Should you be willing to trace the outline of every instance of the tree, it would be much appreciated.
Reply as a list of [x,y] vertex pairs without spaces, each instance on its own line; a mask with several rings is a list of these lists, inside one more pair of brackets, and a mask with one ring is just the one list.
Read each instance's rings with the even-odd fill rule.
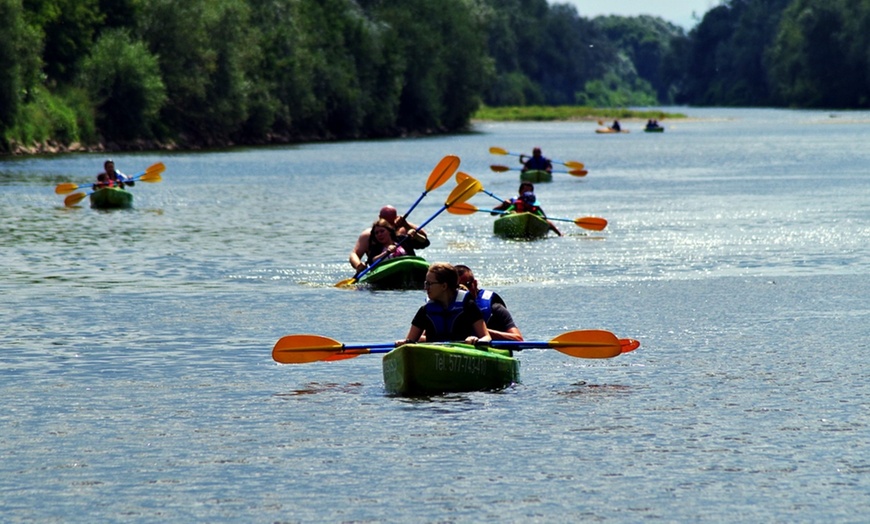
[[158,114],[166,99],[166,91],[161,79],[157,58],[149,52],[144,43],[132,40],[127,30],[115,29],[104,32],[93,47],[91,54],[83,61],[80,81],[96,105],[98,126],[103,135],[110,140],[129,139],[153,136],[153,129],[158,120]]
[[37,32],[26,23],[21,0],[0,0],[0,137],[15,124],[22,104],[26,102],[39,81],[41,45]]

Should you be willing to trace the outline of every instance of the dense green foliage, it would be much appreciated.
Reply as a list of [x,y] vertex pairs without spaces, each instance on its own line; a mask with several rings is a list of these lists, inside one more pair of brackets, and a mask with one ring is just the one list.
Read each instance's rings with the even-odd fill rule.
[[0,0],[0,149],[47,142],[130,142],[143,139],[192,146],[402,135],[462,130],[479,107],[580,105],[615,108],[669,104],[862,108],[870,106],[870,0],[722,0],[687,34],[680,28],[651,16],[584,18],[574,7],[545,0],[129,0]]

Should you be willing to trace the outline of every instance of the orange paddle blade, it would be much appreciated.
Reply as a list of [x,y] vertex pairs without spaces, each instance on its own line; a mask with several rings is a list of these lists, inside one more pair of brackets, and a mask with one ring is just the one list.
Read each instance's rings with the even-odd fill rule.
[[507,167],[508,166],[496,165],[491,165],[490,167],[492,171],[497,172],[503,172],[510,171],[511,168]]
[[550,346],[563,353],[580,358],[611,358],[622,354],[622,346],[618,338],[612,332],[601,330],[579,330],[561,334],[549,342]]
[[619,340],[621,347],[621,352],[624,353],[630,352],[640,347],[640,341],[633,339],[624,338]]
[[588,170],[582,169],[576,169],[568,171],[568,173],[574,176],[581,177],[585,176],[588,174]]
[[461,202],[450,206],[447,211],[452,214],[463,215],[469,215],[474,213],[478,211],[477,207],[469,203],[465,202]]
[[453,155],[447,155],[440,161],[432,171],[427,181],[426,190],[428,192],[438,188],[451,178],[458,168],[460,164],[460,157]]
[[303,334],[285,336],[278,340],[273,348],[272,357],[276,362],[287,364],[309,363],[328,359],[341,353],[343,346],[340,342],[324,336]]
[[574,220],[574,223],[578,226],[585,229],[597,231],[601,231],[606,227],[608,223],[606,219],[594,217],[582,217]]

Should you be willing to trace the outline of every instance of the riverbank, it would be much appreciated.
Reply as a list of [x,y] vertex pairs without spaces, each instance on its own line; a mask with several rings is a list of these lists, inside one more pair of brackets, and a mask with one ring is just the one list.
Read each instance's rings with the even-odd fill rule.
[[622,120],[677,119],[687,118],[685,114],[679,113],[668,113],[658,110],[635,110],[624,108],[602,108],[582,106],[512,106],[508,107],[482,107],[472,115],[472,121],[594,121],[598,122],[616,119]]
[[[61,154],[83,152],[198,151],[224,149],[240,146],[282,145],[319,142],[333,142],[346,140],[382,138],[404,138],[416,136],[428,136],[447,133],[432,131],[427,133],[419,132],[415,133],[399,132],[393,137],[341,137],[273,135],[251,140],[214,139],[195,141],[187,139],[171,140],[141,139],[126,141],[103,141],[92,144],[76,142],[66,144],[52,139],[39,143],[25,144],[12,141],[8,146],[8,151],[0,156],[29,156]],[[623,108],[610,109],[579,106],[512,106],[508,107],[481,107],[472,117],[471,122],[498,121],[595,121],[600,122],[618,120],[685,119],[687,115],[680,113],[668,113],[656,110],[634,110]]]

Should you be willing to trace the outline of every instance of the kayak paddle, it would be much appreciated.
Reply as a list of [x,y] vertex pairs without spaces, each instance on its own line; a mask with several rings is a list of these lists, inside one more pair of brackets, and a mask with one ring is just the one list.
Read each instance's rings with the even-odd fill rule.
[[[566,170],[552,170],[553,173],[561,173],[570,174],[573,176],[582,177],[587,175],[589,171],[581,168]],[[512,168],[507,166],[499,165],[491,165],[490,167],[492,171],[496,172],[519,171],[523,170],[520,168]]]
[[[607,225],[607,220],[602,218],[594,217],[580,217],[573,219],[561,218],[557,218],[546,216],[548,220],[571,222],[579,227],[590,230],[599,231],[603,230]],[[472,214],[476,212],[480,212],[500,214],[510,214],[509,212],[491,209],[479,209],[475,206],[467,202],[463,202],[454,206],[449,209],[449,213],[460,215]]]
[[446,155],[435,167],[430,174],[423,192],[420,196],[410,208],[402,217],[406,219],[415,208],[428,193],[441,186],[451,178],[458,168],[460,163],[460,157],[453,155]]
[[[612,358],[626,352],[623,347],[632,347],[629,351],[638,348],[641,343],[632,339],[618,339],[612,332],[601,330],[579,330],[563,333],[548,341],[492,341],[480,347],[517,350],[540,348],[551,348],[573,357],[582,358]],[[273,347],[272,359],[283,364],[298,364],[319,361],[327,361],[347,359],[363,354],[387,353],[396,347],[394,343],[360,344],[344,344],[338,341],[324,336],[308,334],[295,334],[282,337]],[[437,346],[443,343],[432,343]]]
[[[584,168],[584,164],[580,162],[576,161],[568,161],[564,162],[557,160],[553,159],[549,159],[551,162],[563,165],[570,168],[581,170]],[[524,156],[528,157],[530,155],[523,155],[511,152],[499,147],[490,147],[488,151],[492,154],[501,155],[505,155]]]
[[[64,200],[64,205],[68,207],[74,206],[87,196],[91,195],[95,192],[93,191],[86,193],[74,193],[67,196]],[[139,181],[151,183],[156,183],[162,181],[162,178],[159,172],[154,172],[150,173],[145,173],[135,180],[133,181]]]
[[[67,194],[82,188],[91,187],[92,184],[87,184],[77,185],[69,182],[56,185],[55,192],[58,194]],[[153,173],[159,174],[165,171],[165,166],[161,161],[150,166],[144,171],[137,174],[130,180],[134,181]],[[142,180],[147,182],[150,180]]]

